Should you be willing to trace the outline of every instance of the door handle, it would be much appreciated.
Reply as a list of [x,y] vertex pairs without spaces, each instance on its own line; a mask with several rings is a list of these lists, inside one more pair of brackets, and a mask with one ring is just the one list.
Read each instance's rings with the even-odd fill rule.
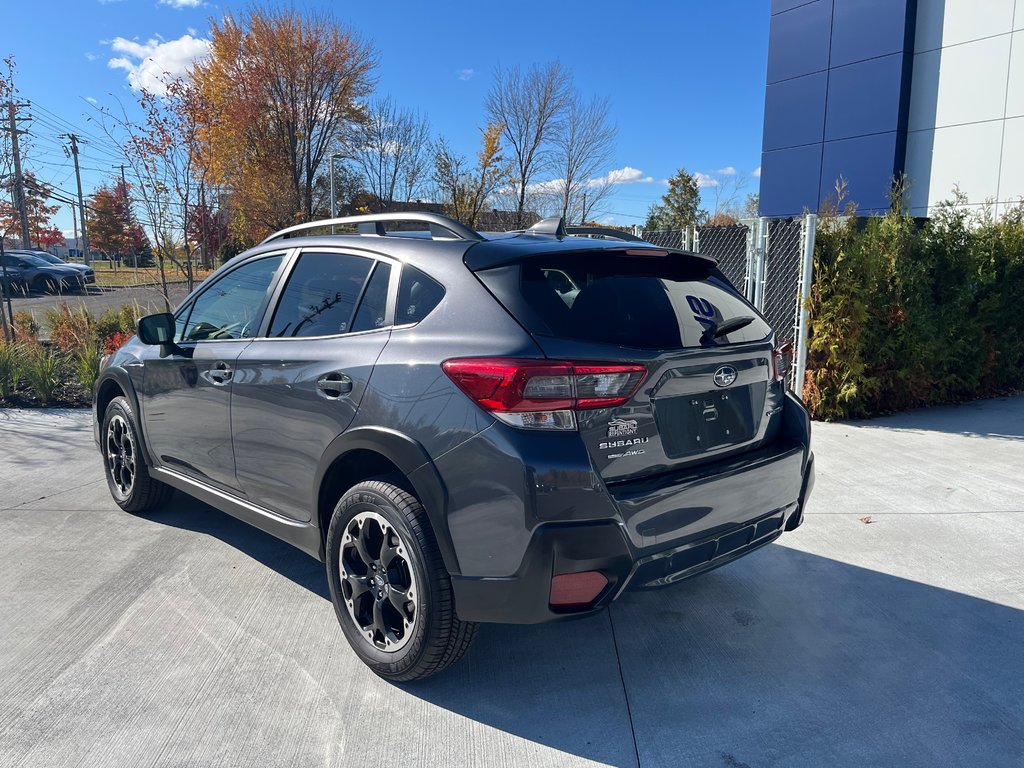
[[223,385],[231,380],[233,373],[232,369],[225,363],[221,361],[214,364],[213,368],[209,372],[209,379],[216,385]]
[[318,377],[316,384],[318,394],[329,399],[338,399],[351,393],[353,388],[353,383],[351,378],[346,374],[339,372],[332,372]]

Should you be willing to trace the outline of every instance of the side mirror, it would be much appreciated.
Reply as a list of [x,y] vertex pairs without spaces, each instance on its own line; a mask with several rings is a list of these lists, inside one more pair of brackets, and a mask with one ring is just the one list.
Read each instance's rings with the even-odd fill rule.
[[184,350],[173,341],[176,330],[176,322],[174,316],[169,313],[160,313],[141,317],[137,323],[137,334],[140,341],[148,345],[159,345],[161,349],[161,356],[165,357],[172,353],[184,354]]

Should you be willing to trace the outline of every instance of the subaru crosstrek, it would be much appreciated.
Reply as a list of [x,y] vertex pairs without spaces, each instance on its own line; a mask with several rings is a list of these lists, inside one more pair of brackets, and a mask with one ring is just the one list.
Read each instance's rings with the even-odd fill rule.
[[[590,615],[631,589],[661,587],[729,562],[799,526],[814,477],[808,414],[784,383],[782,356],[770,327],[707,257],[591,230],[577,237],[558,220],[545,220],[525,232],[484,235],[434,214],[384,214],[319,222],[286,229],[226,263],[171,313],[141,318],[137,336],[105,360],[95,389],[95,431],[112,497],[123,510],[141,513],[181,490],[282,539],[325,562],[331,597],[345,636],[358,656],[379,675],[409,681],[439,672],[464,655],[480,622],[537,623]],[[408,220],[425,231],[391,231]],[[344,224],[357,227],[354,234],[329,234]]]

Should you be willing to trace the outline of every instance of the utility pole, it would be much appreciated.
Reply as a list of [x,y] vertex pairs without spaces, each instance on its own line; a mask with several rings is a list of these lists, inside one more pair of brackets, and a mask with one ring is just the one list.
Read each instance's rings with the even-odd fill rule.
[[586,221],[587,207],[586,203],[587,199],[587,193],[584,189],[582,196],[582,208],[580,226],[586,226]]
[[89,265],[90,261],[86,218],[84,200],[82,190],[78,151],[78,137],[74,134],[66,134],[71,143],[71,152],[73,156],[74,162],[77,186],[78,200],[81,221],[83,254],[84,258],[83,263]]
[[21,164],[19,140],[20,132],[17,127],[17,109],[26,104],[16,104],[13,99],[8,102],[9,129],[11,136],[14,172],[14,193],[15,203],[20,212],[20,219],[22,239],[22,248],[31,249],[31,243],[29,222]]

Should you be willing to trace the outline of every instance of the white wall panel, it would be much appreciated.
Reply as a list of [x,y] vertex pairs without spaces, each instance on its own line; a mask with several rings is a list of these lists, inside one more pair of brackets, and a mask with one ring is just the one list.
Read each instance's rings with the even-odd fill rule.
[[1011,35],[1004,35],[915,55],[910,108],[909,129],[914,130],[1001,119],[1004,115]]
[[[1014,202],[1024,197],[1024,117],[1004,121],[1004,131],[1002,147],[1002,160],[1000,172],[999,198],[1000,202]],[[1001,210],[1006,207],[1000,206]]]
[[[1006,118],[1024,116],[1024,31],[1017,31],[1012,36],[1011,51],[1007,92]],[[1020,0],[1019,7],[1024,8],[1024,0]]]
[[[931,164],[928,174],[928,206],[933,205],[951,197],[954,187],[958,186],[967,195],[969,203],[980,203],[997,197],[1002,139],[1003,121],[988,122],[941,128],[921,134],[933,133],[932,144]],[[920,136],[918,142],[917,153],[922,155],[927,136]],[[913,204],[919,204],[915,198]]]
[[[915,36],[915,51],[920,52],[1000,34],[1009,31],[1014,21],[1015,0],[918,0]],[[1021,12],[1018,7],[1017,14],[1019,20]]]

